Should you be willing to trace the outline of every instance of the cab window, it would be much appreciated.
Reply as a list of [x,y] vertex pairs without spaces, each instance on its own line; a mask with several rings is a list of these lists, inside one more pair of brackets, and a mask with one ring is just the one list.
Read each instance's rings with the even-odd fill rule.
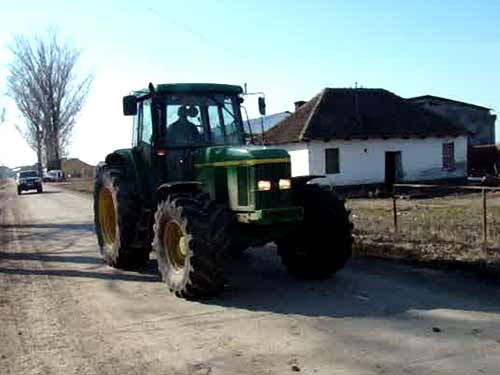
[[133,120],[132,139],[132,145],[133,147],[137,146],[138,142],[139,128],[139,109],[137,113],[134,117],[133,115]]
[[237,108],[236,97],[232,97],[222,94],[207,94],[194,96],[186,95],[172,95],[165,98],[165,103],[163,115],[166,119],[165,123],[167,146],[174,146],[187,147],[192,146],[196,147],[212,145],[235,145],[243,143],[243,131],[239,112],[237,112]]
[[140,137],[141,142],[148,144],[152,144],[153,131],[153,127],[151,107],[151,100],[145,100],[142,104],[142,110],[138,112],[140,116],[139,120],[140,122],[142,118],[142,124],[141,139]]

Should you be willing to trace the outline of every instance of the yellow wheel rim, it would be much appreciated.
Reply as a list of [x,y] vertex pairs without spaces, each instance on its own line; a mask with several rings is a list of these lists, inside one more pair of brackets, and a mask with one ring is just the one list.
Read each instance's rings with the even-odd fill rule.
[[171,221],[167,223],[167,224],[163,234],[163,247],[167,251],[170,262],[176,270],[180,270],[184,267],[188,252],[188,243],[187,238],[184,233],[180,225],[175,221]]
[[98,205],[99,211],[99,221],[101,233],[105,244],[111,246],[115,242],[116,234],[116,222],[115,209],[112,194],[110,190],[104,187],[99,193],[99,201]]

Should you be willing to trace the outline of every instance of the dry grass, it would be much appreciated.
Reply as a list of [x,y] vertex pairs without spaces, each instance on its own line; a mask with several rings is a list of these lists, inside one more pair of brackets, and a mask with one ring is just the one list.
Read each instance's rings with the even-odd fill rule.
[[487,220],[488,224],[488,243],[483,245],[482,220],[482,201],[481,194],[471,194],[416,200],[401,199],[397,200],[398,210],[398,233],[394,233],[392,203],[392,199],[357,199],[349,200],[347,204],[352,211],[352,219],[355,225],[356,251],[360,254],[382,257],[399,258],[420,262],[448,265],[455,267],[463,266],[484,269],[500,269],[500,199],[498,193],[489,193],[488,200]]
[[[5,204],[7,193],[7,188],[8,184],[13,180],[4,179],[0,179],[0,226],[4,224],[5,218]],[[0,229],[0,244],[4,244],[7,240],[7,236],[6,231],[4,231],[1,227]]]

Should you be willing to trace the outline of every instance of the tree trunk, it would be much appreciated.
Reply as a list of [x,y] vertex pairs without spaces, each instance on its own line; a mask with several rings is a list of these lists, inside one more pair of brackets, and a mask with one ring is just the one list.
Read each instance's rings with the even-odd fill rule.
[[41,178],[43,178],[43,169],[42,150],[42,136],[40,130],[37,135],[37,149],[38,169],[38,173]]
[[47,134],[45,141],[46,148],[47,170],[61,170],[61,164],[59,148],[59,141],[57,133],[51,128],[50,134]]

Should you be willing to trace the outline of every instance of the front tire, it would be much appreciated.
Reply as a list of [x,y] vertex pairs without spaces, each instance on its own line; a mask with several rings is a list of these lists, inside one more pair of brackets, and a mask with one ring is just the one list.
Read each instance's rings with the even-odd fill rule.
[[195,193],[186,193],[172,194],[164,201],[159,203],[155,216],[153,247],[156,253],[159,271],[163,280],[177,297],[191,298],[207,297],[217,294],[223,287],[223,256],[228,243],[226,232],[229,221],[225,211],[221,208],[217,207],[206,193],[199,192]]
[[296,203],[304,208],[304,221],[287,238],[277,241],[278,251],[284,265],[291,274],[298,277],[308,279],[322,279],[330,276],[345,266],[352,253],[352,225],[343,203],[333,192],[320,186],[311,184],[305,186],[297,192]]
[[97,174],[94,189],[94,210],[95,226],[100,253],[107,264],[116,268],[130,269],[142,267],[149,259],[149,249],[136,248],[132,246],[138,220],[139,207],[138,198],[134,192],[134,185],[123,179],[119,173],[111,174],[110,170],[104,169]]

